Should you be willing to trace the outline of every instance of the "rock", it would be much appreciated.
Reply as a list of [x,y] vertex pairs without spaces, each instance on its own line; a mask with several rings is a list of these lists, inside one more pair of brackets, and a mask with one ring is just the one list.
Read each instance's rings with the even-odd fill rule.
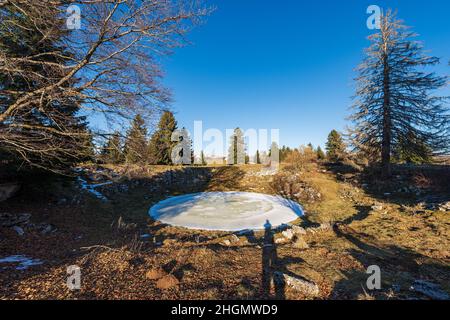
[[25,232],[24,232],[23,228],[22,228],[18,226],[13,226],[13,230],[16,231],[16,232],[19,236],[23,236]]
[[287,242],[287,239],[283,237],[279,237],[281,238],[276,238],[274,241],[275,244],[283,244]]
[[230,236],[230,239],[231,243],[236,243],[240,242],[240,241],[239,237],[234,234]]
[[0,202],[4,201],[12,197],[18,192],[20,188],[20,184],[16,183],[3,183],[1,184],[0,185]]
[[150,280],[157,280],[162,278],[168,274],[162,269],[160,268],[155,268],[150,270],[146,273],[146,278]]
[[4,213],[0,214],[0,226],[7,227],[11,227],[16,225],[28,223],[29,220],[31,216],[31,214],[25,213],[17,215],[13,215],[8,213]]
[[292,231],[293,231],[295,235],[305,235],[307,233],[305,229],[299,226],[293,225],[292,227]]
[[291,288],[307,296],[311,297],[315,297],[319,296],[319,287],[313,282],[302,278],[290,276],[278,271],[274,272],[274,281],[280,284],[285,284]]
[[416,280],[411,287],[411,290],[418,292],[425,295],[430,298],[436,300],[447,300],[450,298],[448,294],[440,288],[440,286],[436,284],[423,280]]
[[297,237],[295,241],[293,242],[292,246],[297,249],[308,249],[309,247],[309,246],[305,240],[301,237]]
[[171,275],[167,275],[162,278],[158,280],[156,284],[157,288],[164,290],[169,289],[179,284],[179,281],[175,276]]
[[292,229],[288,229],[286,230],[281,233],[283,237],[287,239],[288,240],[292,240],[293,236],[294,238],[294,233]]
[[325,222],[327,223],[322,223],[319,227],[319,229],[326,231],[328,230],[332,230],[333,228],[333,223],[329,222]]
[[383,208],[383,206],[379,204],[376,204],[372,206],[371,209],[375,211],[381,211]]
[[227,240],[222,241],[222,244],[226,246],[230,246],[231,244],[230,240],[226,239]]
[[42,223],[36,226],[36,227],[40,232],[41,234],[45,235],[56,231],[57,229],[53,225],[44,223]]

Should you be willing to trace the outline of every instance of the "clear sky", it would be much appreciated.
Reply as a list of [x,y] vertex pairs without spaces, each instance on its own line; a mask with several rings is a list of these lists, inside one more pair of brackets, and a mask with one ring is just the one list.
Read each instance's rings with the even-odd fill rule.
[[[293,147],[312,142],[315,146],[324,144],[329,131],[333,129],[343,130],[347,124],[346,119],[354,90],[354,68],[361,62],[364,48],[370,45],[366,37],[374,31],[367,29],[366,22],[369,16],[366,12],[369,5],[398,9],[398,17],[402,19],[417,32],[431,54],[442,58],[442,64],[434,69],[441,74],[449,74],[450,46],[450,0],[405,0],[389,1],[343,0],[339,1],[325,0],[310,1],[302,0],[210,0],[209,3],[217,8],[204,25],[196,28],[188,37],[192,45],[179,49],[163,63],[166,74],[164,82],[173,92],[174,102],[172,106],[179,124],[192,131],[195,119],[203,121],[204,128],[216,128],[222,130],[229,128],[280,129],[280,143]],[[450,95],[448,88],[443,93]]]

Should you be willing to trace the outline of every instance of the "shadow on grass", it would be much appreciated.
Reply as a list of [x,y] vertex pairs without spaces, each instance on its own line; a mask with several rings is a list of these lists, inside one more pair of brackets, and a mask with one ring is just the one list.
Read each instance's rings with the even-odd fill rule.
[[[352,270],[343,272],[344,278],[336,283],[333,291],[329,297],[333,299],[354,299],[363,297],[370,299],[374,298],[381,299],[393,298],[397,299],[422,298],[420,294],[412,292],[409,289],[415,280],[425,280],[433,282],[446,287],[450,271],[447,264],[443,261],[425,256],[409,249],[394,245],[390,245],[379,243],[371,237],[356,232],[348,226],[338,224],[333,228],[338,237],[342,237],[353,244],[356,248],[349,249],[347,252],[354,258],[362,264],[365,270]],[[369,276],[365,271],[370,265],[376,265],[380,267],[382,284],[380,290],[371,291],[367,289],[366,282]]]

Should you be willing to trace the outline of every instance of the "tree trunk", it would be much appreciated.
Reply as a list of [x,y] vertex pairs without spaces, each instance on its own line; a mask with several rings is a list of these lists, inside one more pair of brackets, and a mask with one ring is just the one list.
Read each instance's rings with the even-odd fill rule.
[[382,174],[383,178],[389,178],[391,175],[391,123],[390,100],[390,81],[388,60],[386,55],[383,60],[384,66],[383,92],[384,96],[383,107],[383,124],[382,147],[381,151],[382,165]]

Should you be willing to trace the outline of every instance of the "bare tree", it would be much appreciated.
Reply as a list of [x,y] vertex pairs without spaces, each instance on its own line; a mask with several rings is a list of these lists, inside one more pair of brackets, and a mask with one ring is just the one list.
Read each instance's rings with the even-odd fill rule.
[[[30,164],[52,168],[54,159],[69,155],[74,158],[80,157],[77,150],[68,144],[66,139],[58,139],[54,137],[81,137],[87,134],[82,130],[74,130],[64,113],[59,112],[59,105],[76,105],[79,114],[100,113],[110,120],[131,117],[138,113],[145,115],[162,109],[170,100],[170,93],[161,85],[160,80],[163,75],[159,67],[161,57],[170,53],[172,49],[187,43],[184,37],[187,31],[209,12],[194,0],[7,0],[0,3],[0,72],[3,83],[11,85],[0,85],[0,147],[19,155]],[[10,39],[20,36],[21,31],[28,33],[33,39],[32,45],[18,53],[11,50]],[[81,10],[81,29],[69,30],[66,25],[68,15],[72,14],[68,8],[74,4]],[[27,116],[37,111],[51,119],[51,123],[26,121]],[[46,50],[35,50],[44,43],[48,43]],[[18,80],[25,85],[15,86]],[[60,120],[55,114],[60,114]]]
[[439,63],[439,58],[424,55],[422,43],[412,40],[416,35],[408,30],[390,9],[381,18],[380,31],[369,37],[373,44],[366,50],[367,56],[358,69],[356,100],[354,106],[355,112],[351,118],[356,125],[351,132],[352,143],[374,160],[381,159],[384,177],[388,177],[391,173],[391,156],[394,149],[412,133],[422,142],[429,146],[436,152],[448,150],[449,135],[449,122],[448,107],[444,105],[445,98],[431,95],[429,92],[446,84],[446,77],[437,76],[419,68]]

